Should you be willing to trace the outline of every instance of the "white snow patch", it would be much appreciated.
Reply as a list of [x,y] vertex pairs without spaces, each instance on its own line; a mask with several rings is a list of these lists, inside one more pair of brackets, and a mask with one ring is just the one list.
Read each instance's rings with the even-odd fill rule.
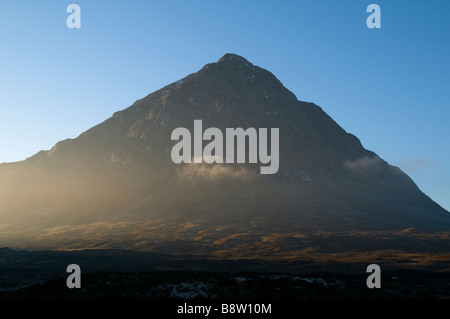
[[245,77],[248,79],[246,80],[250,80],[250,83],[254,83],[255,75],[253,75]]
[[176,284],[168,284],[160,285],[159,288],[168,289],[170,294],[170,298],[180,298],[189,299],[201,297],[210,297],[208,293],[208,288],[209,288],[207,284],[203,282],[193,281],[189,281],[187,282],[183,282]]
[[320,278],[299,278],[300,280],[305,281],[309,283],[317,283],[321,284],[326,287],[327,285],[328,287],[328,282],[327,282],[324,280]]

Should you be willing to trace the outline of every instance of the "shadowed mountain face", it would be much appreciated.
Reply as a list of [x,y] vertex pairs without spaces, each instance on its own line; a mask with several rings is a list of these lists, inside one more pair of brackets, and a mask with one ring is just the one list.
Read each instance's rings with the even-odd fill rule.
[[[275,251],[307,249],[308,234],[321,232],[360,233],[396,232],[413,228],[418,231],[445,232],[450,230],[450,214],[421,192],[410,178],[399,169],[388,164],[374,153],[363,148],[359,140],[342,129],[317,105],[300,101],[269,72],[252,64],[240,56],[227,54],[216,63],[209,64],[196,73],[151,94],[75,138],[60,142],[48,151],[43,151],[22,162],[0,165],[0,240],[3,246],[35,248],[121,248],[190,253],[218,253],[239,248],[242,255],[271,248]],[[260,175],[260,164],[174,164],[171,159],[171,148],[178,142],[170,140],[174,128],[184,127],[193,132],[194,120],[202,120],[203,128],[216,127],[225,132],[225,128],[279,128],[280,169],[274,175]],[[346,241],[342,247],[352,249],[352,245]]]

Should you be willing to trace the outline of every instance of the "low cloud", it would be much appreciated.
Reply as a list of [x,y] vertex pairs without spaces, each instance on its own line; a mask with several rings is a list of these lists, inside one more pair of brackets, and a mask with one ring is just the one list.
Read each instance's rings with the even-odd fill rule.
[[344,164],[345,167],[351,170],[357,171],[370,169],[371,168],[378,167],[383,161],[377,156],[370,157],[366,156],[352,161],[350,160],[345,161]]
[[426,158],[410,158],[412,159],[403,160],[395,162],[395,165],[399,167],[403,170],[411,172],[417,172],[434,167],[435,163],[432,161]]
[[219,164],[189,164],[184,166],[178,170],[178,176],[182,178],[186,178],[190,179],[195,178],[199,178],[213,180],[228,178],[244,180],[248,180],[253,179],[258,177],[257,173],[246,168],[242,167],[235,168],[230,166]]

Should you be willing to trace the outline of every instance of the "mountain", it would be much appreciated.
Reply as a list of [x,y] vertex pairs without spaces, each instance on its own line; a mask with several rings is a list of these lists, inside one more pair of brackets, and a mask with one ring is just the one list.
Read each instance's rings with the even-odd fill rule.
[[[234,54],[226,54],[218,62],[208,64],[200,70],[145,97],[74,139],[59,142],[50,151],[43,151],[21,162],[0,165],[0,242],[14,248],[77,249],[131,249],[175,253],[210,254],[216,257],[289,256],[316,249],[324,252],[360,249],[429,251],[430,246],[445,254],[450,226],[450,214],[422,192],[406,174],[363,147],[357,137],[345,131],[317,105],[300,101],[271,73]],[[224,164],[188,163],[175,164],[171,157],[172,149],[177,142],[171,138],[174,129],[182,127],[194,132],[194,120],[202,120],[203,130],[213,127],[225,132],[227,128],[279,128],[279,170],[274,174],[260,174],[261,163]]]

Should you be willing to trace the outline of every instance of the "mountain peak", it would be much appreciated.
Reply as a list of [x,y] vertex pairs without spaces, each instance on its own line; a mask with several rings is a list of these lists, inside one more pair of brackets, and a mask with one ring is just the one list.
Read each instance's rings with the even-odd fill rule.
[[253,66],[253,64],[251,63],[243,57],[239,55],[231,53],[228,53],[223,56],[223,57],[219,59],[217,63],[220,64],[236,64],[240,66],[244,66],[248,67],[249,66]]
[[232,53],[227,53],[221,58],[220,58],[218,62],[223,62],[229,60],[235,60],[247,63],[249,63],[245,58],[239,55]]

